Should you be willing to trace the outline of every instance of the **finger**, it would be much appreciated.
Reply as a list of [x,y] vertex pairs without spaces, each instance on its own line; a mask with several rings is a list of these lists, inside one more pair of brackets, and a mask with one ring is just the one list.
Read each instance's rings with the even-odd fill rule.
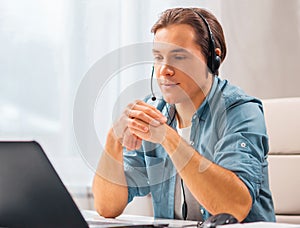
[[129,119],[128,122],[127,127],[130,128],[143,132],[145,132],[145,133],[149,131],[149,129],[148,124],[143,121],[139,120],[141,119],[133,118],[135,119]]
[[140,149],[140,148],[142,145],[142,138],[141,140],[138,136],[137,138],[135,148],[136,150]]
[[132,134],[128,128],[126,128],[123,135],[123,145],[127,147],[131,147],[133,134]]
[[138,137],[142,139],[147,140],[149,139],[150,134],[148,131],[147,133],[139,131],[139,130],[133,128],[129,128],[130,133],[137,136]]
[[124,136],[122,144],[127,150],[133,150],[138,148],[136,147],[139,146],[138,149],[140,146],[138,145],[141,145],[141,142],[138,142],[142,140],[135,135],[131,134],[131,133],[128,128],[127,128],[124,134]]
[[159,126],[161,123],[157,120],[153,118],[147,114],[142,111],[136,110],[131,110],[128,116],[129,117],[133,120],[134,119],[142,121],[147,124],[150,124],[154,126]]
[[141,120],[153,126],[158,126],[164,123],[166,123],[167,119],[167,118],[160,113],[159,115],[151,109],[148,109],[150,108],[143,106],[137,105],[133,108],[135,109],[128,110],[128,117],[132,118],[136,118]]
[[[136,105],[140,106],[141,110],[145,112],[149,115],[153,115],[153,119],[154,118],[161,122],[161,123],[165,123],[167,120],[167,118],[155,107],[151,105],[144,102],[145,101],[141,101]],[[155,117],[156,115],[156,119]]]
[[128,129],[130,130],[131,134],[135,135],[140,138],[144,140],[149,141],[155,143],[161,143],[165,139],[167,130],[169,126],[167,124],[163,124],[157,127],[151,126],[149,126],[149,131],[147,132],[143,132],[133,128],[129,127]]
[[126,149],[126,150],[130,151],[135,150],[135,144],[131,143],[133,142],[128,142],[128,141],[123,145]]
[[132,104],[131,104],[127,107],[130,115],[137,113],[133,113],[131,114],[132,110],[136,110],[141,111],[144,113],[145,113],[153,119],[158,121],[161,123],[165,123],[167,120],[167,118],[158,110],[153,106],[142,101],[139,101],[139,100]]

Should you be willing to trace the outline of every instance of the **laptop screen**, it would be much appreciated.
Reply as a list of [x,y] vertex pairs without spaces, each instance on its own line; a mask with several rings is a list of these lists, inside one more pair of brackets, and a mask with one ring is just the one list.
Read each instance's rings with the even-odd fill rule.
[[5,227],[88,227],[79,210],[65,187],[39,144],[35,142],[0,142],[0,226]]

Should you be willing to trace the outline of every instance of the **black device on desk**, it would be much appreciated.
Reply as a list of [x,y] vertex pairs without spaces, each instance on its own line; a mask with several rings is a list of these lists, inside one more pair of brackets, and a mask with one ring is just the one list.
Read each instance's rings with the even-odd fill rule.
[[82,228],[88,226],[69,193],[58,176],[39,144],[35,142],[0,142],[0,227],[67,227]]
[[200,225],[199,224],[199,228],[215,228],[219,225],[223,225],[230,224],[238,223],[238,221],[235,217],[230,214],[225,213],[222,213],[218,214],[211,216],[204,222]]
[[95,227],[165,227],[169,224],[149,223],[130,221],[124,221],[108,222],[104,220],[99,221],[95,221],[90,224],[88,224],[75,203],[44,152],[41,146],[35,141],[25,142],[0,142],[0,227],[19,228],[17,227],[40,228],[85,228],[89,226]]

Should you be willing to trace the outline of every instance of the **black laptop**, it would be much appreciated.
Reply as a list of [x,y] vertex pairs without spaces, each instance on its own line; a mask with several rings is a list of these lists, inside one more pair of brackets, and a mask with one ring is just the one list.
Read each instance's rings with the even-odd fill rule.
[[0,142],[0,227],[66,227],[83,228],[88,226],[76,205],[52,166],[39,144],[35,142]]
[[44,152],[41,146],[36,141],[24,142],[0,142],[0,227],[21,228],[62,228],[85,228],[89,226],[94,228],[99,227],[158,227],[156,223],[133,221],[114,221],[103,219],[99,220],[89,219],[85,220],[81,213]]

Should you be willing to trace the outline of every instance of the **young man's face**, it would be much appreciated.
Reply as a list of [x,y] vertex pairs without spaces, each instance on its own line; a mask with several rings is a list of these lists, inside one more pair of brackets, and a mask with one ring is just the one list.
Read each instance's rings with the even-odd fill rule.
[[205,57],[202,55],[200,47],[195,42],[195,36],[193,28],[191,26],[184,24],[178,24],[176,25],[172,25],[157,30],[154,39],[153,52],[155,64],[155,72],[161,90],[166,101],[171,104],[183,103],[192,101],[194,105],[198,106],[197,102],[209,91],[212,81],[212,77],[208,75]]

